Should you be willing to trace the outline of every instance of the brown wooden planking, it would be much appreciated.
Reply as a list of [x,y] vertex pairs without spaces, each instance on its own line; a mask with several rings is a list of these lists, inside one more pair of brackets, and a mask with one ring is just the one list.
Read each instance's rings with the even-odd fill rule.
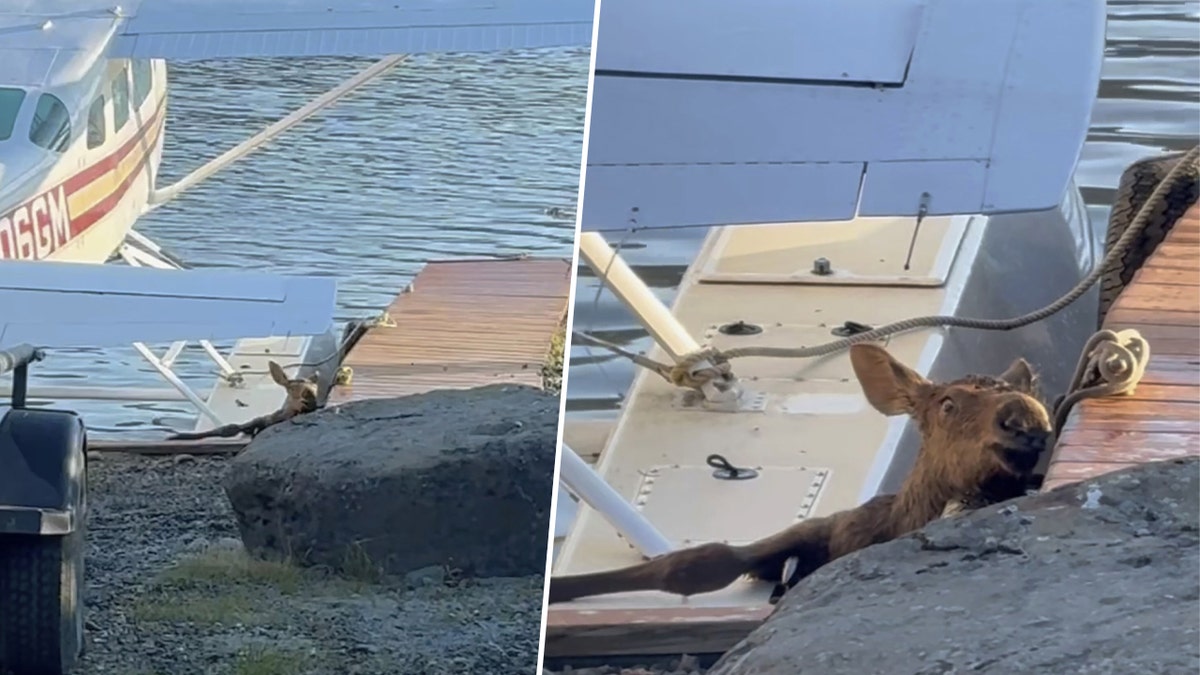
[[[1200,309],[1200,287],[1190,286],[1158,285],[1148,289],[1134,287],[1134,292],[1122,292],[1112,306],[1124,309],[1164,311],[1181,311],[1194,313]],[[1141,280],[1135,276],[1134,282]]]
[[1176,230],[1182,233],[1192,233],[1200,235],[1200,210],[1197,209],[1194,203],[1193,206],[1180,218],[1175,227]]
[[1121,324],[1127,327],[1135,327],[1139,324],[1174,325],[1191,326],[1200,325],[1200,310],[1194,311],[1163,311],[1121,308],[1114,307],[1106,317],[1105,325],[1114,324]]
[[241,451],[249,442],[249,438],[238,438],[228,439],[210,438],[212,439],[190,440],[132,441],[120,440],[88,440],[87,445],[88,452],[111,453],[121,453],[150,456],[163,455],[216,455],[235,454]]
[[[1145,338],[1153,342],[1159,340],[1186,340],[1200,338],[1200,332],[1191,326],[1172,324],[1130,323],[1122,321],[1106,321],[1105,328],[1116,331],[1131,328],[1135,329]],[[1152,356],[1160,352],[1151,348]]]
[[551,658],[584,654],[591,656],[627,655],[631,654],[664,656],[716,653],[727,651],[760,626],[775,608],[770,606],[763,607],[729,608],[683,607],[644,609],[604,609],[590,610],[570,609],[548,606],[544,656]]
[[1137,387],[1135,391],[1121,396],[1111,402],[1117,404],[1122,404],[1126,403],[1139,405],[1144,402],[1200,405],[1200,389],[1193,385],[1171,385],[1149,384],[1142,382]]
[[445,261],[437,263],[437,267],[426,267],[413,283],[414,290],[433,292],[435,296],[457,295],[471,297],[482,294],[493,296],[520,296],[554,298],[559,296],[557,286],[563,266],[570,266],[567,260],[526,258],[517,260]]
[[1131,395],[1081,401],[1072,412],[1057,442],[1042,490],[1047,490],[1148,461],[1200,455],[1200,205],[1193,205],[1139,270],[1114,303],[1103,325],[1112,330],[1135,328],[1150,344],[1151,357],[1146,374]]
[[[1193,244],[1181,244],[1173,242],[1174,245],[1169,249],[1162,252],[1161,256],[1154,263],[1155,268],[1162,267],[1171,267],[1175,268],[1184,267],[1193,262],[1200,253],[1200,246]],[[1154,252],[1158,254],[1159,250]],[[1149,261],[1143,264],[1149,264]]]
[[[1152,351],[1150,360],[1147,366],[1147,371],[1160,371],[1189,372],[1196,373],[1199,366],[1200,368],[1200,355],[1177,356],[1173,355],[1164,355],[1156,353]],[[1200,372],[1196,374],[1200,377]]]
[[1200,286],[1200,266],[1190,268],[1182,265],[1178,267],[1163,267],[1143,268],[1140,272],[1141,282],[1147,284],[1196,286]]
[[1134,328],[1149,342],[1151,356],[1189,358],[1195,361],[1200,353],[1200,330],[1190,326],[1162,324],[1134,324],[1114,321],[1105,323],[1106,328],[1116,331]]
[[1200,453],[1200,433],[1183,433],[1173,434],[1118,430],[1089,430],[1080,432],[1059,445],[1060,449],[1069,448],[1070,452],[1062,452],[1058,458],[1058,462],[1108,462],[1109,454],[1108,448],[1115,444],[1128,449],[1125,457],[1137,462],[1143,462],[1186,457]]
[[354,400],[403,396],[439,389],[461,389],[500,383],[541,386],[541,372],[553,337],[566,314],[570,279],[570,262],[562,259],[526,258],[510,260],[433,261],[429,262],[387,310],[395,326],[372,326],[342,362],[353,372],[350,385],[336,387],[330,394],[329,405],[339,405]]
[[1144,270],[1179,271],[1180,270],[1193,270],[1197,269],[1196,258],[1200,258],[1200,247],[1193,247],[1185,253],[1169,257],[1158,257],[1145,261],[1142,268]]
[[492,377],[505,373],[516,374],[529,370],[538,373],[543,363],[510,362],[476,362],[410,365],[405,364],[364,366],[354,370],[354,380],[364,386],[369,380],[382,382],[402,379],[425,378],[433,378],[445,376],[479,376]]
[[1179,339],[1155,337],[1141,333],[1149,341],[1152,355],[1157,354],[1168,356],[1185,357],[1196,354],[1200,347],[1200,336]]
[[1141,381],[1142,384],[1166,385],[1188,385],[1200,387],[1200,360],[1194,357],[1186,357],[1156,354],[1152,351],[1150,361]]
[[[490,384],[516,384],[537,387],[541,386],[541,375],[536,371],[516,373],[497,373],[486,376],[476,373],[450,373],[439,376],[421,376],[381,378],[353,386],[354,397],[348,400],[359,400],[377,398],[391,398],[418,394],[441,389],[467,389]],[[339,400],[334,404],[341,404],[349,401]]]
[[[1129,404],[1139,402],[1094,400],[1081,402],[1070,415],[1064,428],[1060,442],[1069,441],[1071,434],[1080,430],[1111,430],[1174,434],[1185,433],[1197,433],[1197,422],[1192,418],[1200,417],[1200,407],[1194,405],[1141,402],[1137,409],[1131,409]],[[1120,453],[1120,446],[1109,449],[1116,453]],[[1113,405],[1103,406],[1105,402]]]

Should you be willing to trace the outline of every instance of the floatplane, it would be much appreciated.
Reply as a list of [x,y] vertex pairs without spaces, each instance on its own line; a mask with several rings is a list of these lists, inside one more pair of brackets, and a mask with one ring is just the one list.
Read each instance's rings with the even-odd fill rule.
[[[407,54],[486,51],[591,45],[593,0],[401,0],[397,2],[326,2],[314,0],[170,0],[111,2],[92,0],[8,0],[0,4],[0,264],[0,345],[29,343],[43,347],[108,346],[131,343],[174,389],[106,392],[95,388],[40,388],[36,397],[191,401],[201,413],[197,428],[240,421],[278,406],[278,394],[264,377],[262,387],[244,380],[243,372],[262,372],[266,353],[305,361],[319,344],[329,351],[335,295],[333,280],[184,269],[186,265],[134,229],[137,220],[402,62]],[[158,186],[168,95],[167,61],[251,57],[384,56],[381,60],[171,185]],[[176,376],[171,367],[188,342],[196,340],[218,367],[221,379],[207,401]],[[241,365],[218,352],[212,341],[237,339]],[[152,353],[145,342],[174,342],[164,355]],[[232,387],[243,391],[239,401],[217,395]],[[263,392],[262,398],[248,398],[246,388]],[[129,266],[99,265],[120,258]],[[276,337],[242,341],[253,335]]]
[[[808,518],[851,508],[878,494],[895,490],[913,462],[919,436],[905,417],[882,417],[863,398],[844,345],[816,358],[768,358],[852,336],[916,315],[1007,318],[1049,305],[1083,279],[1096,263],[1097,240],[1073,177],[1098,89],[1106,33],[1103,0],[848,0],[840,3],[604,0],[599,10],[585,183],[580,210],[580,257],[654,339],[642,365],[613,420],[565,419],[561,488],[557,492],[554,577],[622,568],[705,541],[748,544]],[[742,580],[724,589],[687,598],[655,591],[620,592],[549,605],[545,654],[550,658],[722,652],[767,617],[778,587]],[[1047,319],[1010,331],[927,328],[881,336],[894,356],[935,381],[974,372],[1000,373],[1016,355],[1033,361],[1050,396],[1064,392],[1083,345],[1096,328],[1097,296],[1094,288]],[[635,242],[640,231],[687,227],[710,228],[668,309],[604,236]],[[572,350],[602,351],[577,333]],[[740,351],[753,355],[722,362],[720,356]]]

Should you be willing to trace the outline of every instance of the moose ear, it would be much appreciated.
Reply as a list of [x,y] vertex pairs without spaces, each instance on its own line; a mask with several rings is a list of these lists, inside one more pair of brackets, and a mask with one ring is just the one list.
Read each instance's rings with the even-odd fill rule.
[[1030,364],[1022,358],[1016,358],[1005,372],[999,375],[999,379],[1007,383],[1020,392],[1034,396],[1037,384],[1037,377]]
[[268,368],[273,380],[280,386],[287,387],[289,382],[289,379],[281,366],[277,363],[273,361],[268,361]]
[[928,384],[928,381],[893,357],[883,348],[872,344],[860,343],[850,347],[850,360],[856,376],[869,403],[878,411],[884,415],[889,416],[912,413],[919,388]]

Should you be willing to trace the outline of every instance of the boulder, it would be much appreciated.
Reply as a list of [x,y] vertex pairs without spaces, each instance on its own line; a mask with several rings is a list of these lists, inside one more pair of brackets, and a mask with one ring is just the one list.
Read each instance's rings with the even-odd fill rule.
[[862,675],[866,673],[1035,673],[1049,675],[1072,673],[1194,675],[1200,668],[1200,462],[1193,458],[1146,464],[954,518],[937,521],[914,535],[869,548],[823,567],[789,592],[766,622],[721,658],[708,675]]
[[447,566],[466,576],[524,576],[544,573],[554,468],[559,397],[528,386],[493,385],[467,390],[444,390],[400,398],[365,400],[315,412],[266,429],[232,462],[224,484],[247,550],[262,557],[289,558],[301,564],[327,566],[349,572],[403,574],[432,566]]

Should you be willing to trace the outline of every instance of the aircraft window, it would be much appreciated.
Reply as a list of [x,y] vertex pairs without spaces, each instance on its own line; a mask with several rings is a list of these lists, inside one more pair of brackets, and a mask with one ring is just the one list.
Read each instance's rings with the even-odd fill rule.
[[38,100],[30,130],[29,137],[30,141],[41,147],[58,152],[64,151],[68,146],[71,134],[69,113],[64,104],[56,97],[50,94],[42,94]]
[[87,121],[87,145],[88,149],[93,149],[103,144],[106,138],[105,111],[105,100],[104,96],[98,96],[92,104],[89,109]]
[[133,61],[133,81],[134,105],[140,107],[146,99],[150,92],[152,81],[151,61],[145,59]]
[[118,76],[112,82],[112,94],[114,121],[114,132],[121,130],[130,117],[129,100],[129,80],[127,68],[123,68]]
[[0,141],[9,139],[12,134],[16,120],[26,95],[25,90],[13,88],[0,88]]

